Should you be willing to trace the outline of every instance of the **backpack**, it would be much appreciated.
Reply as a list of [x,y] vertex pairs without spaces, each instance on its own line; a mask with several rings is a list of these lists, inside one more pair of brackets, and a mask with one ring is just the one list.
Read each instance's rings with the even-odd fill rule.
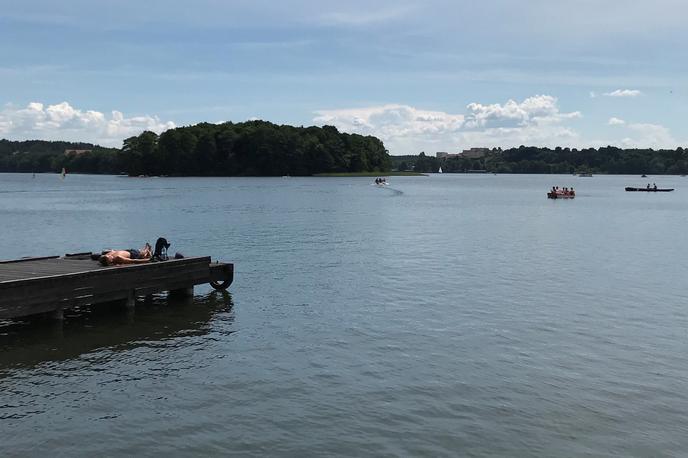
[[168,260],[168,256],[167,251],[171,244],[163,237],[159,237],[156,242],[154,252],[151,258],[152,262],[160,261],[164,261]]

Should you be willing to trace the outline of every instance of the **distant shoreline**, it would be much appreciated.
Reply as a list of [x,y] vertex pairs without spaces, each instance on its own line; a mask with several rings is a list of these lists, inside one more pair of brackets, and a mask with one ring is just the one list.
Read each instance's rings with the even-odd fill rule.
[[416,172],[402,172],[396,171],[394,172],[344,172],[322,173],[311,175],[314,177],[371,177],[394,176],[428,176],[427,174]]
[[[280,176],[270,175],[129,175],[122,173],[118,174],[106,173],[72,172],[68,172],[66,176],[75,175],[106,176],[110,176],[126,178],[280,178]],[[396,171],[392,172],[341,172],[325,173],[309,175],[286,175],[281,177],[297,178],[320,177],[378,177],[401,176],[430,176],[426,173],[414,172],[401,172]],[[60,175],[60,172],[34,172],[0,171],[0,174],[49,175]]]

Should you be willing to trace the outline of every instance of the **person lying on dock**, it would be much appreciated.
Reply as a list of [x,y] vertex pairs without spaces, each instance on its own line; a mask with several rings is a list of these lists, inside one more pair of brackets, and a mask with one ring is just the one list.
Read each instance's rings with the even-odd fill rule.
[[103,266],[125,264],[136,264],[150,262],[152,255],[152,248],[150,244],[146,243],[144,247],[140,250],[133,249],[125,250],[107,250],[104,254],[100,256],[99,261]]

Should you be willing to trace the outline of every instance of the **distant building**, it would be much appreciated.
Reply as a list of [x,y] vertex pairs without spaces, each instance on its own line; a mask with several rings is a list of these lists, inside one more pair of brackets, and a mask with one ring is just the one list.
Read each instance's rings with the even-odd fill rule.
[[463,150],[460,154],[461,157],[471,159],[476,159],[484,157],[486,154],[490,152],[490,148],[471,148],[467,150]]
[[491,151],[489,148],[469,148],[471,149],[464,150],[460,153],[436,152],[436,158],[441,159],[446,159],[460,157],[460,158],[475,159],[481,158]]
[[82,149],[67,149],[63,152],[65,156],[78,156],[84,154],[93,152],[91,151],[93,150]]

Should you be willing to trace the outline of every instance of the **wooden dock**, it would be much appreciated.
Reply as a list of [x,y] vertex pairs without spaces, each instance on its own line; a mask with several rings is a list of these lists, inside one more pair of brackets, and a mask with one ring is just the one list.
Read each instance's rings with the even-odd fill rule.
[[230,263],[212,262],[210,257],[195,257],[148,263],[106,267],[93,260],[90,252],[71,255],[23,259],[8,261],[0,261],[0,319],[8,319],[46,313],[51,313],[56,319],[61,319],[63,310],[81,306],[114,301],[121,301],[129,307],[134,306],[137,297],[143,297],[165,291],[191,294],[195,285],[208,283],[216,289],[225,289],[233,282],[234,266]]

